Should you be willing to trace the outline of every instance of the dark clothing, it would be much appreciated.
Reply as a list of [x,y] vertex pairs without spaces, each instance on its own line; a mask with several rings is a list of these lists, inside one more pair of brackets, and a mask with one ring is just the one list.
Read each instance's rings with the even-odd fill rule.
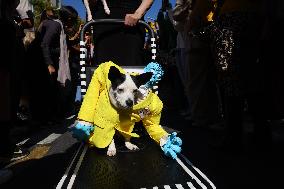
[[267,118],[267,101],[264,96],[264,66],[262,62],[258,61],[260,49],[260,37],[261,23],[262,19],[261,15],[254,12],[244,11],[235,11],[222,14],[211,24],[206,28],[209,30],[204,33],[208,33],[212,41],[213,53],[218,77],[218,81],[221,91],[224,112],[224,116],[226,127],[226,139],[234,145],[238,145],[241,144],[242,134],[242,114],[245,100],[246,100],[250,114],[254,122],[254,130],[255,138],[259,144],[270,143],[271,138],[271,134],[269,126],[266,120]]
[[176,40],[177,36],[177,32],[174,28],[169,18],[168,13],[165,13],[165,16],[164,13],[165,12],[159,11],[158,15],[157,16],[157,20],[159,27],[159,42],[158,40],[159,49],[160,51],[169,52],[175,48],[176,48],[177,41]]
[[[56,21],[49,19],[42,22],[39,30],[34,41],[31,44],[28,50],[28,56],[30,60],[30,74],[29,82],[31,86],[31,110],[33,119],[39,121],[46,121],[54,119],[57,119],[60,111],[60,107],[64,107],[60,103],[59,83],[57,81],[57,74],[59,62],[60,50],[60,41],[61,25]],[[48,65],[52,65],[56,69],[55,73],[51,75],[48,70]]]
[[[94,53],[95,59],[95,64],[100,64],[107,61],[112,61],[121,66],[133,66],[144,65],[143,58],[143,49],[145,33],[145,29],[141,26],[127,27],[123,24],[100,24],[94,26],[94,33],[95,49]],[[105,14],[101,1],[98,1],[96,6],[93,11],[94,12],[93,19],[124,19],[126,14],[130,14],[134,13],[139,6],[142,1],[136,0],[122,0],[124,1],[109,0],[108,3],[111,12],[110,15]]]
[[58,68],[58,61],[60,53],[60,42],[61,24],[56,21],[49,19],[43,21],[39,30],[39,38],[41,38],[41,46],[45,63],[48,65],[52,65]]
[[219,102],[216,83],[215,74],[215,70],[214,66],[211,52],[209,44],[205,42],[201,39],[196,36],[190,38],[190,43],[188,59],[189,73],[189,81],[187,85],[191,102],[191,107],[192,119],[196,125],[204,125],[212,123],[216,123],[220,118],[219,105],[218,107]]
[[[134,12],[140,5],[142,1],[140,0],[108,0],[107,3],[110,10],[112,14],[112,9],[117,9],[117,8],[125,11],[125,13],[134,13]],[[96,11],[95,9],[95,13],[97,10],[103,10],[103,3],[102,5],[101,1],[98,1],[97,7],[98,7]],[[123,17],[123,14],[122,15]]]
[[0,61],[0,85],[1,89],[0,96],[0,130],[1,128],[0,137],[0,156],[4,155],[9,154],[13,151],[14,144],[12,144],[10,136],[11,124],[13,120],[16,116],[17,103],[17,95],[16,91],[17,87],[17,71],[17,45],[16,32],[15,28],[12,23],[5,19],[0,18],[0,25],[1,31],[0,29],[1,47],[2,45],[0,57],[6,57],[6,61]]

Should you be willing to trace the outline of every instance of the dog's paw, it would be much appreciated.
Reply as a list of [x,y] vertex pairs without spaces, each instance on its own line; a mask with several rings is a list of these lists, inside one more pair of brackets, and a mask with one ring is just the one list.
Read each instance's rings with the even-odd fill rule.
[[114,143],[111,143],[108,148],[107,153],[108,156],[115,156],[116,154],[116,148]]
[[113,148],[108,148],[107,155],[110,156],[115,156],[116,154],[116,148],[112,149]]
[[135,145],[129,142],[125,142],[125,145],[127,149],[132,150],[140,150],[138,149],[140,148]]

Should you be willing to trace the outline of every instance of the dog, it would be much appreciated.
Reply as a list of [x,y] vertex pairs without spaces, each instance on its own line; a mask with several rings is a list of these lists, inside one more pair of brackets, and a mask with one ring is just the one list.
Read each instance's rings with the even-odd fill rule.
[[[85,0],[83,1],[86,9],[88,22],[89,21],[92,20],[92,14],[90,8],[89,1],[93,1],[91,2],[95,4],[96,2],[96,0]],[[107,0],[101,0],[103,4],[104,10],[107,15],[110,15],[110,10],[106,1]]]
[[[115,66],[111,66],[109,72],[108,77],[111,82],[111,86],[109,92],[109,98],[111,103],[116,109],[123,110],[130,110],[143,96],[139,89],[141,85],[145,84],[152,77],[152,73],[150,72],[143,73],[139,75],[135,76],[128,74],[122,74]],[[107,155],[112,156],[116,155],[116,149],[114,139],[113,139],[107,150]],[[139,148],[135,145],[130,142],[130,138],[125,138],[125,147],[130,150],[138,150]]]
[[132,150],[137,150],[140,149],[129,141],[133,137],[140,137],[136,133],[132,132],[136,122],[142,121],[143,125],[150,137],[160,145],[164,144],[164,140],[168,137],[168,133],[160,126],[160,120],[163,104],[157,95],[151,89],[146,87],[149,82],[153,80],[154,73],[151,71],[139,74],[132,73],[130,74],[114,63],[110,61],[101,64],[95,71],[93,75],[86,94],[82,103],[78,116],[78,122],[75,128],[75,134],[77,133],[77,138],[87,141],[90,147],[107,148],[107,155],[112,156],[116,155],[116,148],[114,139],[114,135],[117,133],[121,134],[125,140],[124,142],[127,149]]

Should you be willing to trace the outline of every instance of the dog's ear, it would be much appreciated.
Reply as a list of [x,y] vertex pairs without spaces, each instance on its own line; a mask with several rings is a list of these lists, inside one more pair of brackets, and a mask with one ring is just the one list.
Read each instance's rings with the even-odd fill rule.
[[134,82],[138,88],[142,85],[146,84],[151,78],[153,74],[152,72],[145,72],[147,73],[143,73],[136,76],[132,76],[132,78]]
[[115,66],[111,66],[109,70],[108,77],[108,78],[111,82],[112,86],[113,89],[118,88],[116,87],[125,81],[125,74],[122,74]]

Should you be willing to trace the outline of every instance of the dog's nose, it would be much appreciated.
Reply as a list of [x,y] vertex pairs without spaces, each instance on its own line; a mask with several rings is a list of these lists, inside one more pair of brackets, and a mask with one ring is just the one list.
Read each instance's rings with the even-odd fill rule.
[[129,99],[127,101],[126,99],[126,104],[128,107],[132,107],[133,105],[133,100]]

